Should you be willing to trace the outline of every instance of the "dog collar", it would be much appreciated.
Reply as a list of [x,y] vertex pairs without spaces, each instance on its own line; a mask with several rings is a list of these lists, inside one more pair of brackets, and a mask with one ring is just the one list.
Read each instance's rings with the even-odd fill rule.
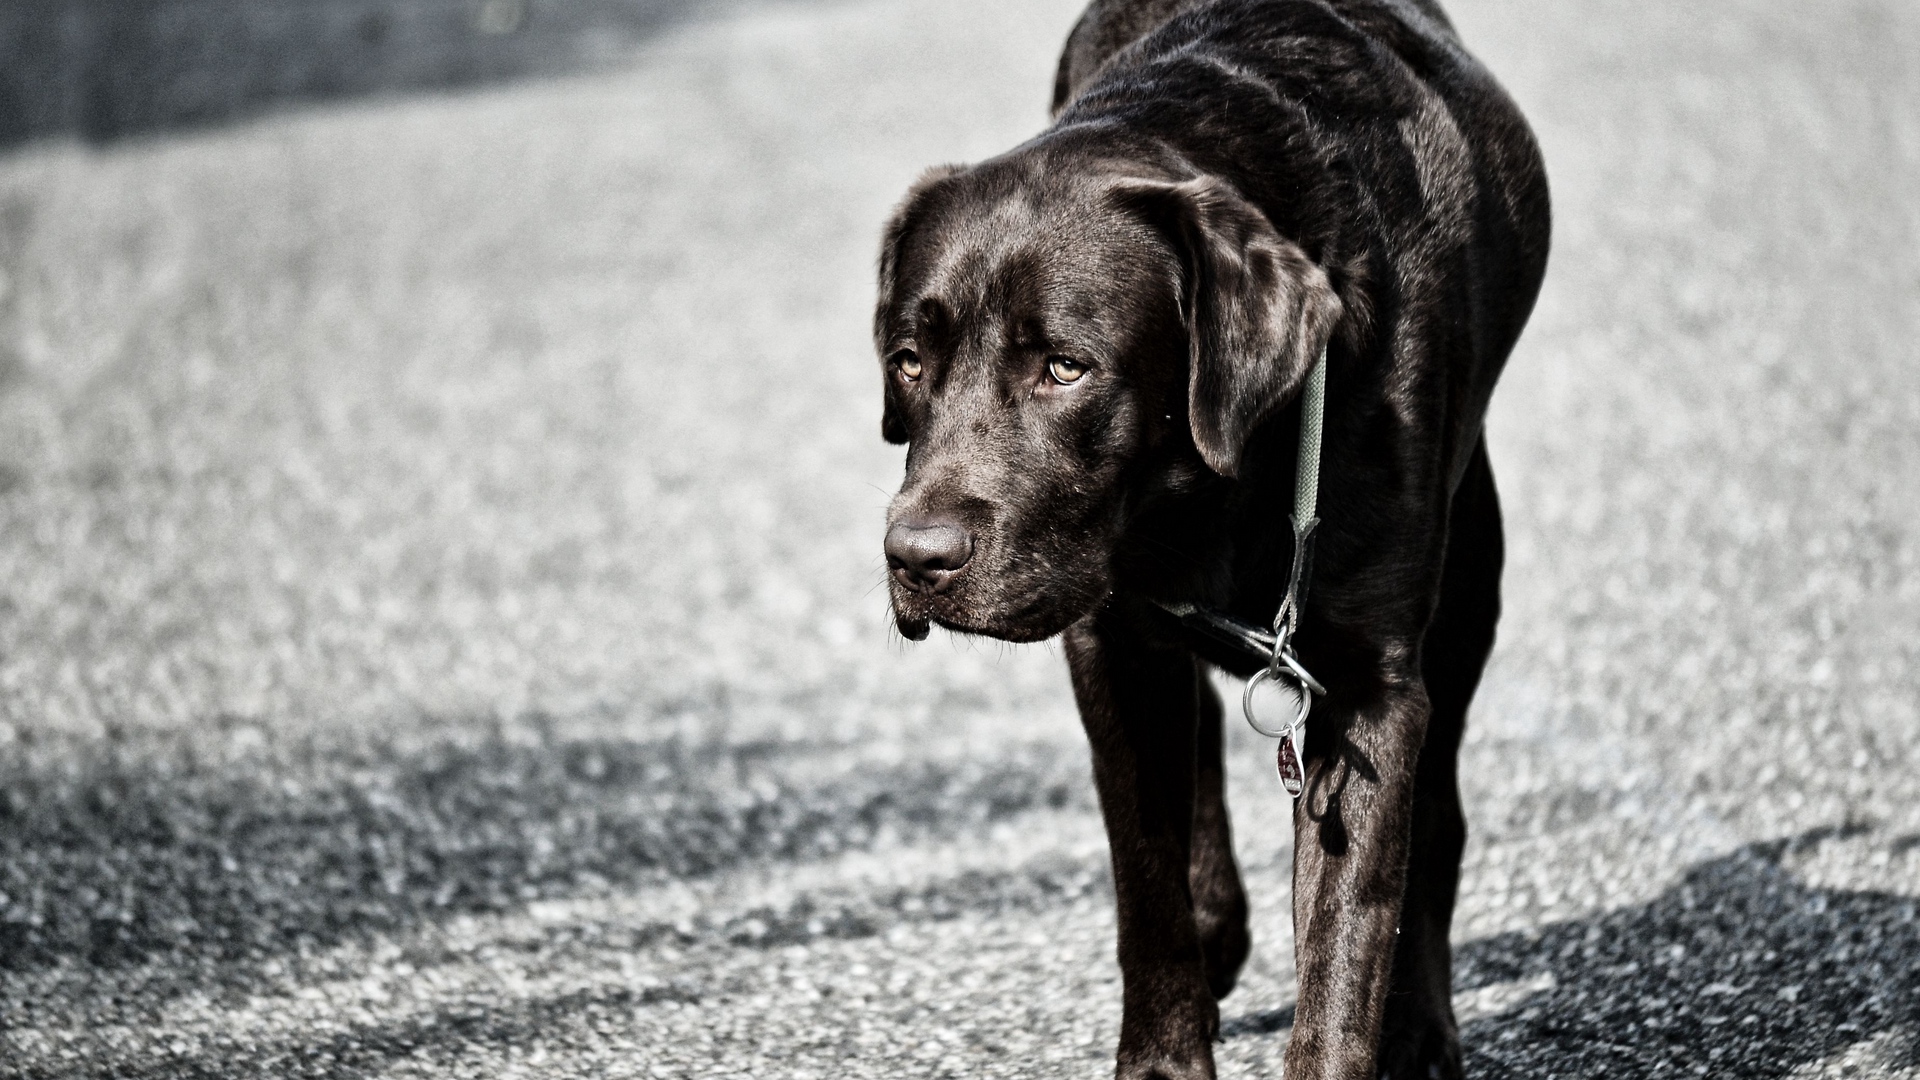
[[[1278,739],[1277,766],[1282,785],[1297,799],[1304,789],[1303,745],[1304,727],[1315,695],[1326,695],[1326,688],[1305,669],[1292,646],[1309,582],[1313,534],[1317,524],[1317,492],[1324,423],[1327,355],[1325,348],[1306,378],[1302,399],[1293,515],[1294,547],[1286,591],[1269,631],[1219,611],[1185,603],[1155,602],[1189,630],[1217,643],[1261,659],[1266,665],[1247,682],[1242,699],[1243,713],[1249,725],[1259,734]],[[1254,692],[1265,681],[1284,686],[1295,695],[1297,703],[1293,717],[1281,727],[1262,725],[1254,706]]]

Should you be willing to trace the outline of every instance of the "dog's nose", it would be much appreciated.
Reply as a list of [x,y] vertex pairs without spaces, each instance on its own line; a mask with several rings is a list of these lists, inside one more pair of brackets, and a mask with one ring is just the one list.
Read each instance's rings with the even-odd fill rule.
[[947,590],[955,573],[969,561],[973,548],[973,537],[969,532],[951,523],[939,522],[913,526],[902,521],[890,527],[885,537],[884,548],[890,569],[903,584],[916,591],[938,593]]

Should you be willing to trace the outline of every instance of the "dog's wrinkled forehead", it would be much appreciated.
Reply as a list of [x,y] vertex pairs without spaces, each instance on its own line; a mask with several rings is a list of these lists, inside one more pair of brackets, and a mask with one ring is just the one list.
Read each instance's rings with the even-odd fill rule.
[[1006,189],[991,177],[966,174],[946,179],[916,197],[927,205],[907,208],[896,242],[894,288],[880,314],[882,343],[910,336],[953,339],[924,342],[961,347],[966,337],[996,337],[1037,343],[1068,335],[1083,347],[1114,340],[1125,332],[1127,320],[1154,292],[1170,291],[1170,254],[1150,228],[1096,191],[1067,185]]

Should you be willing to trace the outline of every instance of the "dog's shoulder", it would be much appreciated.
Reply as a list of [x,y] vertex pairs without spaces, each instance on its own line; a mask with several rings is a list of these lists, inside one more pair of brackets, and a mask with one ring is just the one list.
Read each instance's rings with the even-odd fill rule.
[[1147,36],[1173,16],[1202,4],[1206,0],[1093,0],[1071,31],[1058,65],[1051,109],[1056,116],[1098,74],[1113,57]]
[[[1281,232],[1315,254],[1373,248],[1401,207],[1417,211],[1418,183],[1405,160],[1387,161],[1379,149],[1401,143],[1401,122],[1418,111],[1423,90],[1396,49],[1342,11],[1319,0],[1206,0],[1193,4],[1160,0],[1099,0],[1076,30],[1062,64],[1067,100],[1056,121],[1054,143],[1113,142],[1152,149],[1150,155],[1176,174],[1221,176],[1263,211]],[[1165,16],[1136,37],[1121,43],[1121,31],[1157,14]]]

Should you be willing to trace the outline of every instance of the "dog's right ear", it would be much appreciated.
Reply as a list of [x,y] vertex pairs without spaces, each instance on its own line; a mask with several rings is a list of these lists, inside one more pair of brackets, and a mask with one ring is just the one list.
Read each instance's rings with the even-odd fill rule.
[[[880,351],[884,378],[889,360],[887,354],[889,330],[888,320],[896,299],[902,245],[906,238],[925,216],[930,193],[941,183],[965,171],[965,165],[940,165],[928,169],[913,183],[890,217],[883,234],[878,266],[878,289],[874,326],[876,347]],[[900,415],[895,393],[888,378],[888,388],[883,398],[882,435],[888,443],[903,444],[909,441],[905,422]]]
[[1279,235],[1264,213],[1224,182],[1205,176],[1182,182],[1129,180],[1118,183],[1115,196],[1144,215],[1174,246],[1182,267],[1181,303],[1190,341],[1189,420],[1193,441],[1208,466],[1223,477],[1237,476],[1243,450],[1254,429],[1293,399],[1339,322],[1343,309],[1326,272],[1297,245]]

